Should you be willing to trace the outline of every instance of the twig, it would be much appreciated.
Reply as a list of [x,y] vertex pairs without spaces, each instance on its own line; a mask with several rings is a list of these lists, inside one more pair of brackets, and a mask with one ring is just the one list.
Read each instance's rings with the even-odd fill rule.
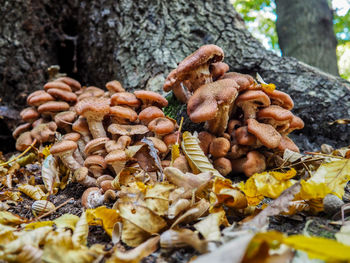
[[331,154],[327,154],[315,152],[304,152],[307,154],[314,155],[318,155],[328,157],[335,158],[344,159],[344,157],[332,155]]
[[0,167],[3,166],[8,165],[8,164],[13,162],[20,158],[24,155],[36,144],[37,140],[38,139],[34,139],[33,143],[29,146],[28,147],[28,148],[19,155],[15,157],[15,158],[4,163],[2,163],[1,162]]
[[179,140],[181,131],[182,129],[184,118],[185,117],[181,117],[181,119],[178,131],[177,139],[176,144],[179,144]]
[[42,216],[37,217],[30,221],[28,222],[34,222],[40,220],[40,219],[49,215],[56,211],[58,209],[62,207],[72,200],[74,200],[74,198],[72,197],[61,204],[54,209],[49,211],[48,212],[41,215]]
[[316,161],[324,159],[325,158],[315,158],[313,159],[301,161],[287,166],[282,167],[282,166],[272,169],[273,170],[279,170],[281,169],[290,168],[297,165],[306,163],[307,162]]

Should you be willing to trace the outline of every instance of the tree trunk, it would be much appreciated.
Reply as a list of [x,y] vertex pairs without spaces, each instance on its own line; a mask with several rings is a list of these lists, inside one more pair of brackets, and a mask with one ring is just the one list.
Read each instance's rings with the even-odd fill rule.
[[328,5],[327,0],[308,0],[310,1],[298,0],[291,1],[285,0],[276,0],[276,6],[278,18],[276,24],[280,47],[284,56],[291,56],[310,65],[317,67],[324,71],[334,75],[338,75],[336,51],[337,41],[333,29],[333,15]]
[[225,52],[225,60],[230,66],[231,70],[255,75],[258,71],[265,81],[275,83],[279,89],[287,92],[294,98],[295,106],[294,113],[304,119],[306,126],[302,134],[295,135],[300,146],[305,149],[313,149],[323,143],[329,143],[337,146],[349,144],[349,126],[343,125],[328,126],[329,121],[350,117],[350,100],[349,83],[342,79],[328,75],[293,58],[279,57],[264,49],[260,43],[251,36],[245,28],[242,20],[228,0],[206,1],[162,1],[158,0],[138,1],[86,1],[67,1],[63,4],[56,1],[45,2],[32,0],[27,0],[25,5],[20,2],[8,1],[0,8],[3,21],[0,25],[0,31],[6,33],[0,35],[0,69],[1,91],[3,95],[3,103],[12,107],[24,106],[24,97],[31,91],[42,87],[46,78],[44,70],[48,65],[60,63],[62,69],[70,75],[79,79],[83,84],[103,87],[106,82],[112,79],[119,79],[127,89],[143,88],[160,91],[165,77],[182,59],[204,44],[213,43],[223,48]]

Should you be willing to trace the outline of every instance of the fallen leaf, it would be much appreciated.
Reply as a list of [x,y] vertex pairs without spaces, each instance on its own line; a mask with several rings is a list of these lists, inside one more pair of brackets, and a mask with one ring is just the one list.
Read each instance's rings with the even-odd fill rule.
[[337,241],[345,245],[350,246],[350,224],[345,224],[340,228],[339,232],[335,234],[335,237]]
[[115,223],[120,221],[121,219],[117,210],[108,208],[104,207],[106,206],[102,206],[95,209],[87,209],[86,211],[86,215],[87,221],[89,225],[101,225],[109,236],[112,236],[113,228]]
[[200,220],[198,223],[194,224],[194,228],[201,233],[204,238],[208,241],[219,241],[221,238],[220,226],[227,223],[227,220],[225,215],[225,211],[221,210],[220,212],[214,213],[209,214],[208,216]]
[[247,199],[244,194],[243,194],[239,188],[233,186],[231,181],[227,179],[216,177],[213,184],[212,191],[215,195],[215,199],[210,202],[215,206],[219,205],[220,204],[224,204],[229,207],[240,209],[247,207]]
[[60,184],[60,180],[59,175],[60,174],[59,170],[59,166],[57,161],[52,155],[48,155],[43,162],[42,165],[41,177],[48,192],[52,193],[54,188],[58,186]]
[[189,132],[187,132],[187,131],[183,133],[183,139],[181,145],[181,147],[186,157],[193,172],[197,174],[201,172],[211,172],[215,176],[222,177],[222,176],[213,166],[202,150],[199,145],[198,139]]
[[39,186],[35,186],[27,184],[20,184],[22,185],[18,185],[18,189],[25,194],[31,198],[35,200],[41,200],[46,198],[46,194],[43,191]]
[[71,214],[65,214],[57,218],[53,221],[55,224],[57,229],[63,229],[68,228],[74,231],[76,225],[79,220],[79,217],[75,215]]
[[167,183],[157,183],[151,188],[147,188],[146,191],[144,199],[145,199],[146,205],[148,208],[160,216],[161,216],[165,215],[168,210],[169,206],[169,196],[170,192],[174,189],[175,186]]
[[74,247],[86,246],[87,244],[87,240],[89,229],[86,214],[84,211],[80,217],[80,218],[76,224],[72,237],[72,240]]
[[19,216],[7,211],[0,211],[0,224],[7,225],[18,225],[22,223],[25,223],[27,220],[20,217]]
[[131,247],[135,247],[139,245],[146,240],[151,236],[151,234],[142,229],[128,220],[126,219],[122,219],[122,241],[126,244]]

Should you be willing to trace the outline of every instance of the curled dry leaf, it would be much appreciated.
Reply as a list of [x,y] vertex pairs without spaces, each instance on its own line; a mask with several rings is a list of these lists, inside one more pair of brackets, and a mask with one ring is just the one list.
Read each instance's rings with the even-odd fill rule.
[[134,263],[139,262],[142,258],[146,257],[157,250],[160,237],[156,236],[149,239],[133,249],[129,250],[125,252],[119,251],[117,248],[114,252],[112,256],[108,261],[107,259],[107,263],[118,263],[129,262],[127,263],[136,262]]
[[220,241],[221,236],[220,227],[224,223],[227,227],[227,221],[224,210],[218,211],[220,212],[210,214],[194,225],[194,228],[200,232],[207,241]]
[[169,206],[169,195],[171,191],[175,188],[175,186],[167,183],[157,183],[151,188],[147,188],[146,191],[144,199],[145,199],[146,205],[148,208],[160,216],[161,216],[165,215],[168,210]]
[[89,229],[86,214],[84,211],[80,217],[80,218],[76,224],[75,229],[72,236],[72,240],[74,247],[86,246],[87,244],[87,240]]
[[41,176],[44,183],[45,187],[49,193],[52,193],[54,188],[59,184],[60,184],[59,173],[59,167],[58,163],[55,158],[51,155],[48,155],[42,164],[42,169]]
[[150,234],[157,234],[161,230],[167,225],[166,221],[161,217],[148,208],[143,206],[131,203],[119,203],[118,208],[120,212],[120,216],[124,219],[128,220]]
[[26,222],[26,219],[24,219],[16,215],[11,213],[12,212],[4,211],[0,211],[0,224],[7,225],[18,225],[22,223]]
[[216,176],[222,177],[222,176],[213,166],[209,161],[202,150],[199,145],[198,139],[189,132],[187,132],[187,131],[183,133],[183,139],[181,145],[182,149],[186,156],[190,166],[193,172],[197,174],[197,173],[204,172],[212,172],[212,174]]
[[177,225],[181,223],[185,223],[183,224],[189,223],[194,221],[200,217],[208,210],[210,205],[209,202],[204,199],[201,199],[196,203],[187,211],[182,215],[172,224],[171,228],[173,228]]
[[120,242],[121,238],[122,230],[122,223],[120,222],[116,222],[113,227],[112,236],[111,235],[112,242],[114,245]]
[[35,200],[41,200],[45,198],[46,198],[46,194],[43,191],[39,186],[35,186],[27,184],[22,184],[18,186],[18,189],[25,194],[31,198]]
[[152,235],[139,227],[128,220],[126,219],[122,219],[122,234],[121,238],[124,243],[131,247],[135,247],[139,245],[146,240]]
[[78,216],[71,214],[65,214],[57,218],[53,221],[55,224],[57,229],[64,229],[68,228],[74,231],[78,221],[79,221],[80,218]]
[[140,169],[131,167],[124,167],[126,168],[122,169],[120,173],[113,179],[112,183],[111,183],[115,190],[120,190],[121,185],[122,186],[126,186],[133,182],[134,182],[137,177],[138,174],[144,172]]
[[190,207],[191,203],[188,199],[178,199],[177,201],[172,204],[171,205],[168,210],[168,217],[169,219],[173,219],[179,214],[183,211]]
[[95,209],[87,209],[86,212],[87,221],[89,225],[101,225],[109,236],[112,236],[113,228],[115,224],[115,223],[120,222],[121,219],[119,214],[117,210],[108,208],[104,207],[106,206],[102,206]]
[[48,201],[44,200],[38,200],[34,202],[33,201],[32,207],[32,211],[34,215],[35,216],[40,215],[55,209],[55,205],[52,203]]
[[186,247],[190,246],[196,249],[198,252],[203,253],[207,252],[207,243],[205,240],[201,240],[198,235],[199,234],[194,232],[189,229],[169,229],[161,234],[160,239],[160,244],[161,248],[170,248],[170,249],[182,247]]
[[156,166],[158,170],[161,174],[160,182],[161,181],[163,181],[163,169],[161,163],[161,161],[158,155],[158,151],[155,147],[152,140],[149,139],[145,137],[141,140],[141,142],[146,143],[149,149],[149,153],[150,155],[153,159]]

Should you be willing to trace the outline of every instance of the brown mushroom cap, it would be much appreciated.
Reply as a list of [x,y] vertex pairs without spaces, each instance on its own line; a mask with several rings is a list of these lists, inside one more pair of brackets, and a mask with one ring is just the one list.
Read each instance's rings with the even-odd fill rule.
[[111,105],[115,106],[116,105],[123,105],[133,107],[139,107],[141,103],[133,93],[127,92],[120,92],[113,95],[112,94],[111,101]]
[[248,177],[249,177],[256,173],[263,172],[266,168],[266,164],[264,155],[256,151],[250,151],[245,158],[238,159],[231,161],[232,167],[232,171],[238,172],[242,172]]
[[168,101],[161,95],[158,93],[152,91],[140,90],[139,90],[134,92],[135,96],[142,101],[144,106],[148,106],[153,105],[160,107],[160,108],[165,107],[168,105]]
[[165,83],[163,87],[164,91],[170,91],[175,85],[189,77],[190,74],[198,68],[204,65],[209,65],[216,62],[222,61],[224,57],[224,53],[222,49],[215,45],[204,45],[196,51],[187,57],[180,63],[176,69],[170,72],[166,79]]
[[143,134],[147,133],[150,130],[144,125],[129,125],[115,124],[111,124],[108,128],[108,132],[109,132],[114,135],[116,134],[119,135],[127,135],[129,136]]
[[94,97],[103,97],[105,93],[104,90],[101,89],[93,86],[89,86],[89,87],[82,89],[82,95],[81,93],[78,97],[78,101],[81,101],[87,99],[85,98]]
[[269,92],[267,93],[270,98],[271,102],[271,104],[280,106],[288,110],[290,110],[294,107],[294,103],[290,96],[286,93],[285,93],[281,91],[275,90],[271,92]]
[[123,119],[130,121],[130,122],[134,122],[137,120],[138,116],[136,112],[130,108],[121,106],[112,106],[114,107],[110,107],[110,115],[114,116],[112,117],[117,117],[117,121],[118,119],[122,119],[121,121],[123,121]]
[[109,154],[105,156],[105,161],[106,163],[111,165],[117,162],[125,162],[129,159],[128,158],[124,150],[116,150],[109,153]]
[[55,88],[55,89],[59,89],[67,91],[72,91],[71,87],[65,83],[60,81],[53,81],[46,83],[44,86],[44,90],[47,91],[50,89]]
[[26,132],[22,132],[24,133],[20,134],[16,141],[16,148],[18,151],[22,151],[26,150],[33,142],[33,139],[30,132],[28,131]]
[[239,95],[236,100],[235,103],[238,107],[241,107],[244,112],[244,116],[245,120],[256,117],[256,112],[258,107],[268,107],[270,104],[270,100],[269,98],[263,91],[259,90],[249,90]]
[[43,118],[40,118],[38,119],[32,123],[32,127],[34,128],[39,125],[44,123],[47,121]]
[[26,108],[21,111],[20,114],[21,117],[24,121],[32,123],[34,121],[40,117],[40,116],[37,110],[33,107],[28,107],[30,108]]
[[50,101],[54,101],[56,99],[49,94],[43,90],[39,90],[30,94],[27,98],[27,104],[31,106],[38,106],[42,104]]
[[295,152],[299,152],[299,148],[298,147],[290,138],[286,136],[282,136],[281,141],[278,147],[279,150],[283,152],[287,149],[288,149]]
[[241,157],[249,152],[249,148],[250,147],[241,145],[235,144],[233,146],[232,144],[231,151],[229,153],[229,158],[233,160]]
[[80,134],[75,132],[70,132],[72,133],[68,133],[63,136],[63,140],[71,140],[76,142],[80,139],[81,135]]
[[221,78],[222,79],[232,79],[236,81],[239,86],[239,91],[242,91],[247,89],[251,89],[255,87],[256,85],[256,83],[253,77],[247,74],[243,74],[236,72],[227,72],[229,73],[225,73]]
[[96,179],[96,182],[99,187],[100,187],[100,185],[103,181],[108,180],[112,180],[114,179],[111,175],[105,174],[101,176]]
[[293,116],[293,117],[290,123],[289,122],[289,126],[288,128],[284,133],[284,134],[288,134],[292,132],[293,130],[300,129],[304,128],[304,123],[302,119],[294,115]]
[[71,87],[71,88],[73,91],[77,91],[81,89],[81,84],[76,80],[72,78],[68,77],[61,77],[57,79],[54,80],[57,82],[62,82],[66,84]]
[[93,208],[96,202],[97,203],[99,202],[94,200],[95,194],[97,195],[95,196],[102,196],[100,188],[96,187],[91,187],[87,189],[86,189],[83,194],[81,200],[81,204],[82,202],[83,207],[88,208]]
[[230,160],[226,158],[222,157],[217,159],[213,161],[213,164],[215,169],[218,170],[221,175],[225,176],[229,174],[232,170],[232,165]]
[[216,62],[218,63],[214,63],[210,65],[209,66],[209,70],[212,75],[213,80],[216,80],[226,73],[229,69],[229,65],[223,62]]
[[219,105],[224,104],[231,104],[237,96],[237,90],[238,86],[236,82],[229,79],[219,80],[215,82],[204,85],[197,89],[188,102],[187,112],[191,120],[196,123],[203,122],[209,120],[214,119],[218,110]]
[[89,136],[90,134],[90,132],[88,124],[85,118],[81,117],[80,117],[73,123],[72,127],[73,131],[75,131],[83,135],[84,136]]
[[248,127],[246,126],[242,126],[235,130],[234,135],[235,139],[238,144],[243,145],[249,146],[256,145],[256,137],[248,132]]
[[148,129],[153,132],[157,135],[165,135],[170,133],[174,131],[175,127],[174,123],[170,120],[164,117],[158,117],[150,122],[148,125]]
[[98,120],[98,121],[102,121],[103,117],[109,113],[110,106],[109,105],[109,100],[105,98],[104,98],[89,97],[85,99],[78,102],[75,107],[76,109],[77,114],[84,116],[87,120],[89,123],[89,119]]
[[54,140],[55,133],[57,128],[57,126],[55,122],[51,122],[47,123],[44,123],[37,126],[30,132],[32,137],[36,139],[40,143],[46,142],[50,142]]
[[61,101],[50,101],[43,104],[38,107],[38,112],[42,114],[47,113],[47,114],[56,113],[61,111],[65,111],[69,110],[70,107],[68,103]]
[[138,117],[141,122],[146,125],[147,125],[154,119],[159,117],[163,117],[165,116],[162,110],[155,106],[151,106],[144,109],[140,112]]
[[26,123],[22,124],[18,126],[17,127],[14,131],[13,130],[12,136],[16,139],[24,132],[28,131],[31,127],[31,123]]
[[207,155],[209,152],[209,148],[212,141],[214,140],[215,136],[208,132],[204,131],[203,131],[198,134],[199,144],[201,148],[205,155]]
[[282,132],[283,132],[288,129],[289,125],[292,120],[294,115],[288,110],[276,105],[271,105],[271,106],[264,108],[259,111],[257,115],[257,119],[269,124],[273,126],[277,131]]
[[172,166],[178,169],[183,173],[186,173],[190,171],[190,168],[186,158],[184,155],[180,155],[179,157],[175,159]]
[[57,155],[67,152],[74,152],[77,148],[77,143],[73,141],[69,140],[63,140],[59,142],[56,142],[50,149],[50,153],[54,155],[59,154]]
[[107,167],[107,165],[104,158],[102,156],[98,155],[91,155],[87,157],[84,162],[84,166],[88,168],[88,169],[92,166],[97,166],[101,168],[102,169],[106,169]]
[[106,87],[107,89],[110,93],[112,95],[116,93],[123,92],[125,92],[125,90],[122,86],[120,82],[116,80],[113,80],[106,83]]
[[160,153],[164,153],[167,152],[168,148],[166,144],[161,140],[159,138],[153,137],[147,137],[147,139],[151,140],[153,143],[155,147]]
[[182,137],[180,133],[179,135],[179,131],[175,131],[177,132],[174,132],[170,134],[164,136],[163,139],[164,143],[168,146],[168,148],[172,146],[170,145],[174,145],[177,141],[178,139],[178,144],[181,145],[181,137]]
[[209,150],[210,154],[215,158],[223,157],[227,154],[230,149],[230,141],[223,137],[217,137],[219,138],[214,138],[210,145]]
[[277,148],[280,143],[281,139],[281,135],[277,132],[275,128],[268,124],[262,123],[260,123],[254,119],[249,119],[247,120],[248,128],[248,132],[255,135],[260,142],[265,146],[268,148],[272,149]]
[[87,156],[95,153],[105,149],[105,143],[110,140],[108,137],[104,137],[100,138],[97,138],[92,140],[88,143],[86,145],[84,151]]
[[59,89],[53,88],[52,88],[48,90],[47,93],[56,98],[65,101],[72,102],[76,102],[77,100],[77,96],[76,94],[72,92]]
[[64,128],[68,127],[70,128],[72,124],[75,120],[76,116],[76,113],[73,111],[63,111],[65,112],[61,112],[55,115],[54,119],[56,123],[59,128]]

